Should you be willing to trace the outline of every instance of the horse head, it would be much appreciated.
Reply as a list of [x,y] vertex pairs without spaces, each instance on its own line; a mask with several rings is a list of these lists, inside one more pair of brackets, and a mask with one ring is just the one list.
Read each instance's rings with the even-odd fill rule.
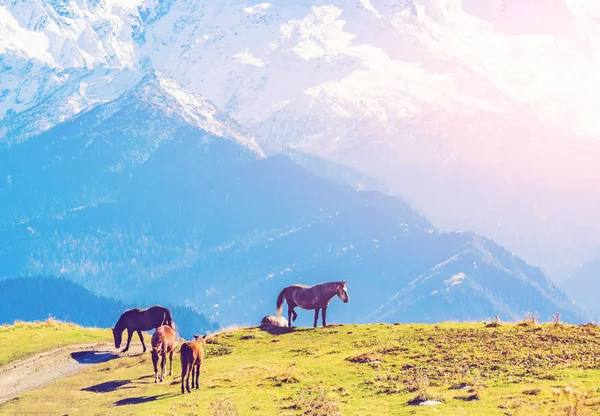
[[116,328],[112,328],[113,335],[115,346],[115,348],[120,348],[121,343],[122,339],[122,330],[117,330]]
[[349,295],[348,294],[345,280],[338,285],[336,292],[337,296],[345,303],[348,303],[349,299]]

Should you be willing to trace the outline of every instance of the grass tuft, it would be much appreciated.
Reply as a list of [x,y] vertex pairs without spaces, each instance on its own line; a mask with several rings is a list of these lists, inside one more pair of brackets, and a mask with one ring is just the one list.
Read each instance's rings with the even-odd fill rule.
[[304,415],[317,416],[341,416],[342,414],[339,408],[339,404],[323,386],[318,386],[301,390],[296,401],[295,407],[302,410]]

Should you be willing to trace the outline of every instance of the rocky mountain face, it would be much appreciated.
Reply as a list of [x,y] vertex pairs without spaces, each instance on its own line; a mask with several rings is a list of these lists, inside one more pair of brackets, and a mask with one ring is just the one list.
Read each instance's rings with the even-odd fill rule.
[[[151,71],[116,99],[97,105],[29,139],[6,142],[0,153],[0,200],[0,260],[3,275],[57,275],[73,280],[93,292],[137,304],[157,303],[190,306],[223,325],[238,323],[257,324],[264,315],[274,313],[276,296],[282,288],[293,283],[314,284],[326,281],[348,280],[351,303],[331,302],[330,315],[331,322],[428,322],[452,319],[488,319],[498,314],[502,319],[521,319],[527,311],[539,311],[540,319],[549,320],[553,312],[561,312],[563,319],[576,322],[579,315],[567,297],[541,272],[490,240],[471,233],[442,232],[400,199],[330,181],[323,175],[327,164],[304,160],[305,169],[284,155],[266,157],[252,135],[201,95],[188,91],[171,78]],[[311,312],[300,313],[299,324],[311,324]],[[14,125],[27,126],[24,120]]]

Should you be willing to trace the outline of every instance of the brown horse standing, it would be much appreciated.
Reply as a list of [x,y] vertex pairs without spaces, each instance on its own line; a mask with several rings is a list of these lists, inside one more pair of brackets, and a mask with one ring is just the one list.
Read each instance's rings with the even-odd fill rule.
[[127,329],[128,337],[126,346],[121,352],[128,351],[133,333],[137,332],[143,347],[143,352],[145,352],[146,348],[141,331],[146,331],[157,328],[163,325],[169,325],[173,330],[177,329],[173,321],[170,309],[157,305],[145,309],[141,310],[137,308],[126,310],[120,317],[115,326],[112,330],[115,344],[115,348],[120,348],[123,330]]
[[155,383],[158,383],[158,368],[157,366],[159,358],[159,354],[162,359],[160,364],[161,368],[160,381],[163,382],[166,372],[166,355],[169,354],[169,361],[170,365],[169,370],[169,376],[172,376],[172,363],[173,353],[176,346],[176,335],[172,328],[166,325],[164,325],[157,328],[151,339],[152,350],[151,351],[154,370]]
[[316,285],[311,287],[297,284],[286,287],[280,293],[277,300],[277,317],[282,315],[283,302],[285,298],[288,305],[288,326],[292,327],[292,320],[296,320],[297,314],[294,310],[295,306],[308,310],[315,310],[314,325],[316,329],[320,309],[322,312],[322,321],[323,327],[326,327],[326,310],[334,295],[337,295],[345,304],[350,300],[347,292],[346,281],[342,282],[330,282]]
[[194,374],[195,376],[195,388],[199,389],[199,380],[200,370],[204,360],[205,350],[205,341],[206,335],[202,337],[199,335],[194,335],[194,341],[189,341],[182,344],[180,351],[180,357],[182,373],[181,378],[181,393],[184,394],[184,380],[188,393],[191,393],[189,381],[190,373],[192,377],[192,389],[194,386]]

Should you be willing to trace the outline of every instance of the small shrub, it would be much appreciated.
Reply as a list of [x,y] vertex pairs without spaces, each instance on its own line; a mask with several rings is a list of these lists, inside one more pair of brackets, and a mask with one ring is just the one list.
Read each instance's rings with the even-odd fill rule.
[[314,355],[314,352],[306,348],[299,348],[295,349],[291,349],[290,352],[294,353],[294,355]]
[[428,401],[443,401],[442,397],[438,394],[431,391],[429,387],[430,383],[429,377],[422,370],[416,369],[410,373],[407,381],[405,381],[405,390],[408,392],[417,392],[417,396],[408,402],[409,405],[418,405],[423,402]]
[[540,394],[541,390],[538,388],[534,388],[536,389],[528,389],[523,391],[523,394],[528,395],[536,396]]
[[553,323],[556,325],[560,324],[560,314],[561,313],[557,312],[553,315]]
[[321,386],[314,387],[300,391],[295,407],[304,410],[303,414],[313,416],[341,416],[342,414],[339,409],[339,405],[337,401],[333,399],[325,388]]
[[248,334],[240,337],[240,340],[250,340],[260,338],[262,338],[263,337],[259,334]]
[[230,397],[217,397],[212,403],[211,401],[210,408],[211,416],[238,416],[238,411],[234,403]]
[[406,353],[410,352],[410,348],[394,345],[386,347],[384,347],[378,351],[382,354],[397,355],[401,353]]
[[404,381],[399,374],[392,374],[389,370],[383,375],[381,368],[377,368],[377,374],[373,380],[366,381],[363,383],[367,386],[372,387],[374,391],[378,394],[396,394],[405,392]]
[[362,353],[364,354],[359,354],[355,356],[349,357],[348,357],[344,360],[354,363],[364,364],[369,363],[375,362],[380,360],[377,356],[372,353]]
[[212,345],[207,345],[206,352],[206,356],[209,357],[215,357],[227,355],[232,353],[234,348],[230,345],[224,344],[210,344]]
[[374,338],[371,339],[356,341],[352,344],[354,348],[363,348],[376,346],[380,344],[380,341]]
[[486,323],[486,327],[490,328],[499,327],[501,326],[500,321],[498,316],[496,315],[494,320],[495,321],[487,324]]
[[528,322],[534,325],[537,323],[538,312],[527,312],[525,318],[525,322]]
[[476,392],[471,394],[463,396],[456,396],[455,399],[466,401],[475,401],[480,400],[480,397],[478,392]]
[[290,364],[287,368],[282,374],[271,377],[267,379],[274,382],[274,386],[279,387],[285,384],[292,384],[299,383],[299,378],[295,374],[293,370],[293,364]]
[[409,375],[409,379],[405,383],[405,387],[407,392],[414,392],[416,391],[421,392],[425,390],[429,387],[430,383],[429,378],[426,374],[421,371],[417,369],[418,370],[412,371]]

